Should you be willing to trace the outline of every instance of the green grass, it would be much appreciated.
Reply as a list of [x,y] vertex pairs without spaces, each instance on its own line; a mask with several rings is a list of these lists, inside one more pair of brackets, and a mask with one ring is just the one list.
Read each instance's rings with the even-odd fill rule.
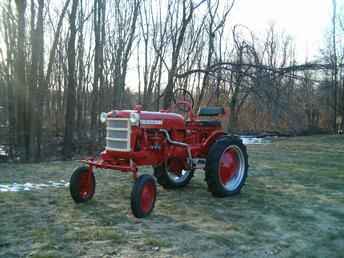
[[[153,213],[149,218],[138,220],[132,216],[130,209],[131,176],[110,171],[96,171],[97,186],[95,198],[86,204],[76,205],[71,199],[67,188],[37,190],[32,192],[0,193],[0,257],[167,257],[343,257],[344,241],[344,137],[336,136],[317,136],[275,140],[271,145],[254,145],[248,146],[250,168],[246,184],[240,195],[232,198],[213,198],[207,190],[203,172],[199,171],[188,187],[175,191],[168,191],[159,187],[157,203]],[[62,179],[68,181],[73,169],[79,165],[77,162],[52,162],[36,164],[0,164],[0,183],[23,183],[28,182],[43,183]],[[141,169],[141,173],[152,173],[150,168]]]

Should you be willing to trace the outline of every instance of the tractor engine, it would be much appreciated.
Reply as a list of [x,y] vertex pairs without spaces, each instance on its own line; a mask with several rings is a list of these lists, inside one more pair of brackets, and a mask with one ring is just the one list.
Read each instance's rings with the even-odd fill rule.
[[106,143],[105,150],[102,154],[103,160],[108,160],[112,157],[121,157],[123,162],[129,163],[131,159],[135,163],[151,165],[157,165],[167,160],[170,156],[177,157],[181,157],[179,161],[183,163],[189,155],[187,144],[185,143],[186,133],[185,121],[183,116],[175,113],[142,111],[138,110],[129,110],[113,111],[101,114],[101,120],[106,123]]

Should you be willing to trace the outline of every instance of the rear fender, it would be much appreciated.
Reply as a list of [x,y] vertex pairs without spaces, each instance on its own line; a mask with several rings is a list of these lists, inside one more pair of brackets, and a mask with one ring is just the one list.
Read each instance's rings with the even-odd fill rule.
[[207,154],[210,147],[215,141],[222,137],[226,135],[223,131],[218,130],[213,132],[208,136],[208,137],[202,144],[202,152],[205,154]]

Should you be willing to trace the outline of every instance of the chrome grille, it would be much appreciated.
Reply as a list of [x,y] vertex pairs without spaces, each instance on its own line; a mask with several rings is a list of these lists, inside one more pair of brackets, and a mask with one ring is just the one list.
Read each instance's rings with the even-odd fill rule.
[[111,128],[127,128],[128,126],[129,121],[128,119],[114,118],[108,118],[107,121],[107,126]]
[[106,150],[121,151],[130,151],[130,124],[128,119],[126,118],[108,118],[107,121],[106,142]]

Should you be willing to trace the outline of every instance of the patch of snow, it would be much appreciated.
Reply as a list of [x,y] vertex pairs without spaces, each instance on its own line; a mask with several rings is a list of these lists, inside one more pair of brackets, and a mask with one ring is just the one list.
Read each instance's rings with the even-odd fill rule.
[[8,155],[6,151],[5,150],[5,146],[4,145],[0,145],[0,156],[7,156]]
[[245,145],[258,144],[269,144],[273,141],[269,138],[258,138],[254,136],[243,135],[241,136],[240,137]]
[[18,184],[15,182],[12,184],[0,184],[0,192],[14,192],[27,191],[40,190],[46,188],[65,188],[69,187],[69,183],[63,180],[58,181],[60,182],[48,181],[48,183],[42,184],[43,183],[37,184],[28,182],[23,184]]

